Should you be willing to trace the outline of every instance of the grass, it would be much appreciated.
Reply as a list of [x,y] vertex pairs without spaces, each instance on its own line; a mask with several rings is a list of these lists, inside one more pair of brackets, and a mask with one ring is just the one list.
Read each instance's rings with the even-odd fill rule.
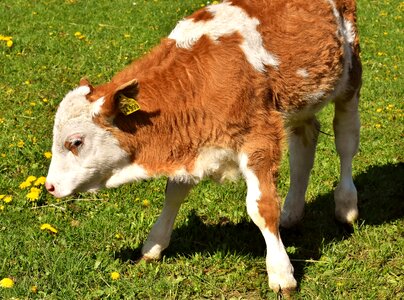
[[[11,196],[11,202],[0,200],[0,279],[8,277],[14,280],[13,288],[0,288],[0,299],[202,299],[275,299],[276,295],[268,289],[264,257],[264,242],[258,230],[249,219],[244,208],[245,186],[243,182],[230,183],[220,186],[206,180],[193,190],[181,210],[177,220],[171,245],[160,262],[135,264],[140,248],[162,207],[165,179],[138,183],[100,192],[96,195],[82,194],[76,202],[72,198],[56,200],[45,193],[42,186],[36,202],[25,198],[30,188],[20,189],[19,185],[30,175],[45,177],[50,160],[43,155],[51,148],[53,115],[64,94],[77,85],[80,78],[87,75],[95,85],[104,82],[134,59],[145,53],[173,28],[177,20],[207,3],[194,0],[117,1],[43,0],[29,2],[20,0],[3,0],[0,4],[0,35],[12,37],[13,46],[0,39],[0,194]],[[338,162],[332,137],[321,135],[307,198],[306,216],[300,228],[282,232],[283,239],[291,258],[299,284],[297,299],[404,299],[403,277],[404,273],[404,190],[403,45],[403,2],[393,0],[374,1],[359,1],[359,21],[364,69],[364,85],[361,99],[361,114],[362,126],[360,151],[354,162],[354,179],[359,192],[360,219],[351,232],[334,223],[332,194],[338,178]],[[280,194],[285,197],[288,186],[287,159],[284,160],[279,184]],[[323,131],[331,133],[332,106],[320,114]],[[58,229],[57,235],[39,229],[45,222]],[[111,272],[119,272],[119,280],[111,280]]]

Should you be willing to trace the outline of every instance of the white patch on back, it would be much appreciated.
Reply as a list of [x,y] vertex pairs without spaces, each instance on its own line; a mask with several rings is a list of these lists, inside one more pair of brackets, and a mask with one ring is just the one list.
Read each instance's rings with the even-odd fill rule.
[[177,47],[189,49],[205,34],[214,41],[218,41],[220,37],[232,34],[238,32],[244,39],[240,47],[243,51],[247,59],[254,68],[260,72],[264,72],[266,66],[279,67],[279,60],[272,54],[267,51],[264,46],[262,36],[256,29],[259,24],[259,20],[255,18],[250,18],[244,10],[239,7],[231,5],[230,3],[225,2],[220,4],[209,6],[206,9],[215,16],[212,20],[195,22],[191,19],[181,20],[168,37],[177,41]]

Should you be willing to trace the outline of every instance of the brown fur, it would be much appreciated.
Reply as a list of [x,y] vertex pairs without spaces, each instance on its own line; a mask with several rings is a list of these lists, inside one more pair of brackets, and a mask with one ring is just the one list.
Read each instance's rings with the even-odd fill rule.
[[195,21],[193,22],[208,21],[214,18],[214,15],[205,9],[202,9],[197,11],[188,17],[189,19],[193,19]]
[[[337,24],[330,5],[325,1],[308,1],[304,0],[284,1],[233,0],[232,4],[243,8],[250,16],[260,20],[258,30],[262,35],[266,49],[280,60],[279,68],[268,67],[265,73],[260,73],[249,64],[239,46],[243,39],[239,33],[221,37],[218,43],[203,35],[190,50],[177,48],[173,40],[165,39],[147,55],[116,75],[109,83],[96,87],[88,97],[91,102],[104,96],[106,100],[102,108],[102,114],[94,120],[116,136],[122,147],[132,155],[132,160],[144,167],[151,174],[171,174],[182,167],[191,172],[200,149],[208,146],[232,149],[238,153],[243,152],[249,154],[249,166],[259,178],[262,198],[259,204],[259,212],[265,219],[268,227],[273,233],[278,233],[279,212],[280,206],[275,186],[278,168],[281,157],[281,146],[284,135],[283,113],[294,113],[308,106],[321,106],[323,99],[312,100],[311,95],[320,92],[328,95],[336,87],[343,71],[343,57],[344,53],[342,37],[336,35]],[[137,82],[137,89],[124,91],[137,99],[141,110],[127,117],[118,111],[117,97],[134,78]],[[355,3],[351,0],[338,0],[337,7],[346,18],[355,24]],[[359,46],[357,38],[352,46],[354,50],[354,66],[350,76],[357,77],[359,63]],[[207,21],[215,16],[203,9],[190,16],[196,22]],[[300,69],[307,70],[308,76],[304,78],[296,73]],[[113,126],[104,118],[115,116]]]

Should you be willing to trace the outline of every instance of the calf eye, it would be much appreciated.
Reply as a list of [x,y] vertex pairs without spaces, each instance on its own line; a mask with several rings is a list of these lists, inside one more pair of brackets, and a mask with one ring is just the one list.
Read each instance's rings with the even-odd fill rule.
[[72,144],[74,147],[78,147],[82,144],[82,140],[81,139],[77,139],[73,141]]
[[76,157],[78,154],[79,148],[83,143],[83,137],[79,136],[74,136],[67,139],[64,145],[66,149],[73,153]]

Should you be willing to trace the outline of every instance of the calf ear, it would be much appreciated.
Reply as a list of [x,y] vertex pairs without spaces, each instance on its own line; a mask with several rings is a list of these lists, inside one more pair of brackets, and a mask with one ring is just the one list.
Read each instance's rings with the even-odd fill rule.
[[90,93],[92,93],[94,89],[93,86],[92,86],[87,78],[81,78],[79,84],[81,86],[88,86],[90,89]]
[[108,117],[114,116],[119,111],[126,115],[131,114],[140,109],[140,107],[136,99],[139,91],[139,86],[137,80],[133,79],[117,87],[109,96],[105,101],[102,106],[102,110],[104,115]]

